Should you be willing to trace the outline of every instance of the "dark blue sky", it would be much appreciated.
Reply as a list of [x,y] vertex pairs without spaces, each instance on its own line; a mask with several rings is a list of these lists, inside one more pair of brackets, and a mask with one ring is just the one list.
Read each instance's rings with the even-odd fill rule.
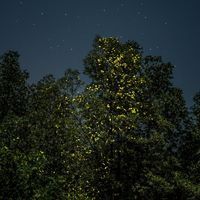
[[16,50],[20,53],[22,66],[30,72],[30,81],[37,81],[45,75],[51,73],[58,77],[62,75],[66,68],[74,68],[83,70],[83,59],[91,48],[92,41],[97,34],[104,36],[115,36],[121,38],[122,41],[130,40],[134,40],[140,44],[144,49],[146,54],[157,55],[161,55],[165,61],[169,61],[176,66],[174,73],[174,81],[177,86],[182,88],[188,103],[190,104],[193,94],[200,89],[200,66],[199,62],[200,56],[200,0],[98,0],[16,0],[0,0],[0,55],[9,49]]

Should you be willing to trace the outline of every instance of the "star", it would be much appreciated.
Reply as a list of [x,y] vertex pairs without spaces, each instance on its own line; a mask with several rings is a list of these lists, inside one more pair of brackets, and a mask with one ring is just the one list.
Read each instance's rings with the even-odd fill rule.
[[147,50],[152,51],[153,49],[151,47]]
[[73,50],[73,48],[70,48],[66,50],[66,53],[74,51]]
[[40,15],[43,16],[46,14],[43,12],[41,12]]
[[19,3],[22,7],[23,4],[23,1],[19,1]]
[[141,7],[144,6],[144,2],[141,2],[140,5]]
[[14,21],[17,23],[21,22],[20,21],[20,19],[18,18]]

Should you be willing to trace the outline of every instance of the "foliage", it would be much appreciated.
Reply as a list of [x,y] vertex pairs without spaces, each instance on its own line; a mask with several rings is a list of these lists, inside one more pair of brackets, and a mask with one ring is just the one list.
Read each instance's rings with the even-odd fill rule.
[[9,51],[2,56],[0,62],[0,175],[1,179],[0,188],[0,199],[121,199],[200,199],[200,164],[199,160],[200,150],[200,93],[196,94],[191,112],[187,108],[182,94],[182,90],[174,86],[172,80],[173,65],[162,61],[161,57],[143,55],[142,48],[135,42],[130,41],[123,43],[116,38],[103,38],[98,36],[94,41],[93,47],[84,60],[85,72],[91,80],[84,88],[78,70],[67,70],[62,78],[56,79],[51,75],[46,76],[36,84],[27,84],[28,73],[20,69],[18,52]]
[[10,51],[1,56],[0,61],[0,121],[2,121],[7,114],[11,114],[20,115],[24,112],[27,99],[26,100],[27,94],[27,85],[26,81],[29,75],[26,71],[21,71],[18,60],[19,58],[18,52]]

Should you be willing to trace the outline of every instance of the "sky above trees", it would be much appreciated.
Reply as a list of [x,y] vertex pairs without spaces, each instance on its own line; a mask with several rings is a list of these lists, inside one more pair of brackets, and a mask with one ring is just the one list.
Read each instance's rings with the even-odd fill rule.
[[16,50],[21,54],[21,62],[24,68],[28,70],[31,74],[30,81],[34,82],[40,79],[46,74],[51,73],[58,77],[68,68],[78,69],[83,72],[83,60],[91,48],[92,41],[97,34],[104,36],[114,36],[119,38],[123,41],[134,40],[144,48],[145,54],[155,55],[159,55],[176,66],[174,73],[174,81],[177,86],[182,88],[185,94],[186,100],[190,106],[192,97],[199,89],[200,81],[199,76],[200,72],[199,61],[200,52],[199,51],[200,40],[198,36],[200,32],[199,20],[200,16],[200,2],[197,0],[186,1],[176,0],[162,1],[154,0],[150,1],[146,0],[87,0],[83,1],[79,0],[67,1],[64,0],[56,1],[45,0],[41,1],[37,0],[23,1],[2,0],[0,7],[0,17],[1,31],[0,44],[1,42],[0,53],[2,54],[9,49]]

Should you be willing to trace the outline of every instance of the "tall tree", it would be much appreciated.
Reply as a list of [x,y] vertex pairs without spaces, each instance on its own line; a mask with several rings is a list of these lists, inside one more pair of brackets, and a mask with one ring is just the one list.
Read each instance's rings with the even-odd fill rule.
[[20,115],[24,113],[26,105],[27,97],[27,82],[28,76],[29,76],[27,72],[20,69],[19,60],[19,55],[17,52],[13,51],[9,51],[2,56],[1,55],[0,62],[0,120],[1,122],[8,113],[16,115]]
[[1,156],[0,165],[1,186],[0,198],[5,199],[14,198],[21,192],[17,190],[16,185],[21,181],[18,175],[17,164],[18,160],[23,161],[23,155],[19,152],[27,149],[27,133],[21,128],[20,121],[20,117],[24,116],[27,108],[28,102],[27,103],[28,95],[28,83],[27,85],[28,74],[26,71],[22,71],[20,67],[19,60],[19,54],[14,51],[9,51],[2,55],[0,59],[0,158]]
[[78,133],[76,123],[74,119],[75,111],[73,104],[73,99],[76,95],[82,83],[79,77],[79,73],[77,71],[67,70],[63,77],[57,80],[51,75],[45,77],[35,85],[31,86],[31,93],[29,103],[29,108],[26,116],[29,120],[29,130],[32,150],[42,152],[46,159],[46,161],[39,172],[36,174],[40,182],[33,189],[33,198],[38,196],[42,199],[50,198],[55,199],[66,199],[66,197],[72,193],[75,197],[80,195],[78,188],[80,190],[78,178],[80,175],[80,150],[80,146],[78,138]]
[[[152,171],[146,171],[147,166],[150,165],[154,168],[158,169],[160,165],[159,162],[163,156],[161,152],[164,140],[162,135],[156,129],[151,131],[151,134],[143,133],[137,128],[141,125],[144,129],[144,111],[140,112],[148,101],[143,102],[138,97],[146,91],[147,80],[146,75],[143,75],[142,62],[143,62],[142,51],[138,44],[134,42],[121,43],[118,39],[112,38],[105,38],[97,37],[94,43],[93,49],[88,55],[85,60],[85,73],[92,77],[92,82],[86,91],[87,96],[84,100],[85,107],[84,116],[86,120],[85,124],[88,130],[93,146],[91,150],[91,160],[95,161],[96,167],[93,171],[96,171],[95,178],[95,185],[102,198],[131,198],[145,198],[139,190],[144,192],[148,186],[142,185],[146,182],[147,176],[156,178]],[[152,110],[151,116],[161,114]],[[157,181],[163,180],[164,187],[167,185],[161,177]],[[158,158],[152,155],[157,153]],[[139,121],[143,115],[143,121]]]
[[[191,115],[192,119],[192,125],[191,123],[189,128],[188,126],[188,133],[185,135],[182,147],[182,157],[183,161],[184,169],[186,173],[194,183],[199,185],[200,183],[200,172],[199,174],[200,168],[200,92],[198,92],[194,97],[194,104],[191,111],[192,111]],[[199,196],[200,194],[200,188],[199,186],[198,190]]]
[[146,84],[142,94],[140,96],[144,109],[147,109],[144,111],[146,114],[148,123],[148,127],[152,130],[157,127],[158,128],[160,123],[159,118],[155,117],[155,115],[153,120],[149,115],[153,110],[157,110],[159,113],[158,117],[162,116],[164,124],[167,129],[165,136],[168,147],[167,147],[169,151],[173,153],[177,152],[179,145],[183,136],[188,123],[189,123],[189,119],[188,112],[185,101],[183,97],[182,90],[181,90],[173,85],[172,80],[173,65],[169,63],[164,63],[161,57],[151,56],[145,56],[143,63],[143,74],[146,78]]
[[81,185],[80,178],[82,157],[80,151],[82,147],[80,146],[78,128],[74,119],[76,110],[73,105],[73,100],[82,83],[80,79],[77,71],[68,70],[63,77],[57,80],[51,75],[45,77],[35,85],[30,86],[29,91],[29,96],[26,103],[27,107],[23,115],[19,115],[13,114],[3,122],[0,126],[0,132],[1,140],[0,153],[1,157],[0,168],[1,181],[0,198],[5,199],[55,199],[80,198],[84,196]]
[[[169,63],[164,63],[160,57],[144,56],[141,49],[137,43],[131,42],[121,43],[117,38],[105,38],[97,37],[94,42],[93,49],[88,55],[85,60],[85,73],[92,79],[92,83],[88,86],[82,99],[84,107],[83,112],[84,126],[88,133],[91,145],[91,149],[87,161],[92,163],[91,165],[93,174],[91,183],[98,198],[141,199],[170,198],[176,193],[184,192],[183,196],[187,196],[187,188],[183,189],[184,181],[188,181],[180,174],[181,167],[177,156],[179,147],[183,137],[188,120],[188,114],[181,90],[173,86],[172,79],[172,72],[173,66]],[[188,196],[193,195],[193,190]]]

